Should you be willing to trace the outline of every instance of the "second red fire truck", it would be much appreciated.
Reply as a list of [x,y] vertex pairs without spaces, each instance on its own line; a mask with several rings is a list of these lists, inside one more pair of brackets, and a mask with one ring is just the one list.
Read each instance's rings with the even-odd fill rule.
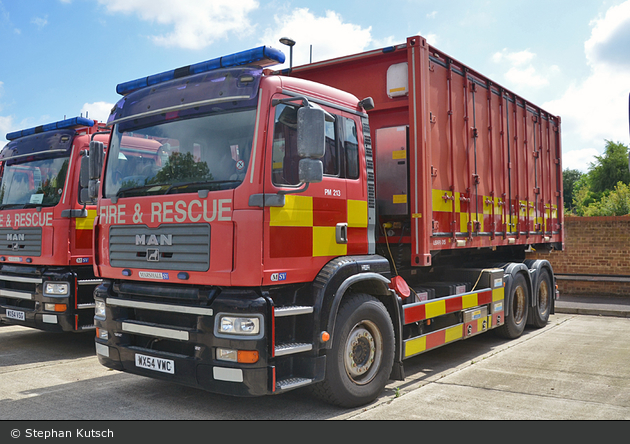
[[93,290],[102,281],[93,275],[92,232],[96,209],[95,201],[81,199],[79,183],[81,152],[87,150],[91,141],[108,143],[109,131],[104,124],[81,116],[9,133],[5,136],[9,141],[0,153],[0,319],[5,323],[26,326],[48,331],[76,331],[93,330],[94,303]]

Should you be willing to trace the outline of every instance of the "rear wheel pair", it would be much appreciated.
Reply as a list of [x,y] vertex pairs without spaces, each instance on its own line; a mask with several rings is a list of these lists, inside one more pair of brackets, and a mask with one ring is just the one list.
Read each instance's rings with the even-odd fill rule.
[[509,293],[505,298],[505,323],[496,329],[496,333],[500,336],[507,338],[518,338],[523,332],[527,323],[529,323],[537,328],[543,328],[547,323],[551,312],[552,292],[550,273],[545,269],[541,269],[538,284],[535,289],[537,304],[533,307],[530,306],[530,298],[529,289],[524,275],[519,273],[515,276]]

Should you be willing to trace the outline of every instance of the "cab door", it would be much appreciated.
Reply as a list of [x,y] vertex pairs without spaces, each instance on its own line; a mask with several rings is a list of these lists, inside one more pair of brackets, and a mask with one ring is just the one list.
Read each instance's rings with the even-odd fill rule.
[[336,257],[348,255],[352,247],[353,226],[356,218],[348,215],[357,204],[349,203],[343,144],[343,116],[331,109],[325,109],[336,118],[334,122],[326,122],[326,150],[322,159],[324,174],[322,183],[312,183],[305,189],[299,182],[299,157],[297,153],[297,111],[299,103],[279,103],[271,111],[267,141],[264,194],[284,194],[284,203],[265,207],[264,225],[264,286],[276,283],[311,282],[327,262]]

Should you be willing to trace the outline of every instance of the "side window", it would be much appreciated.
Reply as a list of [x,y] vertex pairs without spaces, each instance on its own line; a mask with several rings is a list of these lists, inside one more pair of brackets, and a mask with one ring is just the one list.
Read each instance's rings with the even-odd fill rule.
[[335,122],[325,122],[326,144],[325,154],[322,159],[323,163],[323,171],[325,175],[338,176],[339,172],[338,167],[339,163],[338,159],[337,140],[335,128],[336,128]]
[[[297,185],[299,181],[299,157],[297,153],[297,108],[289,105],[281,104],[276,107],[274,125],[274,131],[272,155],[272,180],[275,185]],[[324,157],[322,158],[324,174],[331,176],[339,176],[339,164],[337,127],[335,122],[326,122],[325,126],[326,140],[326,148]]]
[[350,179],[359,179],[359,164],[358,143],[356,123],[352,119],[343,118],[344,124],[344,138],[343,143],[345,155],[346,171],[346,177]]
[[281,104],[276,107],[274,125],[274,130],[272,160],[272,180],[275,185],[297,185],[299,181],[298,171],[299,157],[297,154],[297,109],[292,106]]

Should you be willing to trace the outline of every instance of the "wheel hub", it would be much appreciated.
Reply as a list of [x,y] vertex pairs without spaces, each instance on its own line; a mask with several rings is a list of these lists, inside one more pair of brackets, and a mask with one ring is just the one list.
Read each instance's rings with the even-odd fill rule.
[[353,328],[348,336],[344,353],[344,360],[346,372],[353,381],[358,384],[365,384],[372,380],[378,371],[382,354],[382,339],[377,328],[368,321],[358,324]]

